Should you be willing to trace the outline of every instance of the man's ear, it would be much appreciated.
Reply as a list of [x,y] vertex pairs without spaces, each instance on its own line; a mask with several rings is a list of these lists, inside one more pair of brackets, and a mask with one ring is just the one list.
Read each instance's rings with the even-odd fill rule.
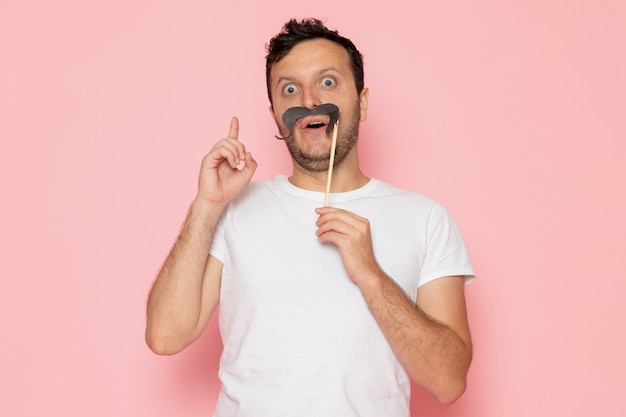
[[270,113],[272,118],[274,121],[277,126],[278,124],[278,123],[275,115],[273,110],[273,106],[271,104],[268,109]]
[[368,101],[369,89],[364,87],[359,96],[360,114],[360,121],[365,121],[367,117],[367,111]]

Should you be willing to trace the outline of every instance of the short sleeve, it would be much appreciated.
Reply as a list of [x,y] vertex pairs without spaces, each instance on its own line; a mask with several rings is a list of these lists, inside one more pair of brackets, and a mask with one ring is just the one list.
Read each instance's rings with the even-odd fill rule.
[[426,227],[426,252],[421,269],[419,287],[435,279],[449,276],[465,276],[466,284],[474,279],[475,275],[465,243],[456,223],[445,207],[435,202],[429,214]]
[[219,220],[215,230],[211,246],[209,253],[214,257],[224,264],[226,263],[226,259],[227,247],[225,241],[225,225],[228,212],[228,207]]

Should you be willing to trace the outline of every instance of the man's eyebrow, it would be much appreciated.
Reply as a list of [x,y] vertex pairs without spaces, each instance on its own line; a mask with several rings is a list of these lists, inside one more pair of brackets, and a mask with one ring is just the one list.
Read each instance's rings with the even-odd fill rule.
[[278,85],[284,82],[288,82],[297,81],[295,77],[289,76],[282,76],[277,79],[275,84]]
[[[275,85],[277,86],[284,82],[298,82],[297,78],[293,76],[286,75],[284,76],[280,76],[276,81]],[[317,75],[322,75],[329,72],[341,72],[335,66],[331,66],[322,69],[318,71]]]
[[319,74],[323,74],[327,72],[340,72],[339,69],[334,66],[330,66],[330,67],[325,68],[319,71]]

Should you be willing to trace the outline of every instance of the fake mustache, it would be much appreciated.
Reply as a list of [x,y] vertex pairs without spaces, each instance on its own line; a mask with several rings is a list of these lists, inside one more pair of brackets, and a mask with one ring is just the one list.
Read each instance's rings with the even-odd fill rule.
[[326,103],[315,107],[310,110],[304,107],[293,107],[286,110],[283,114],[282,118],[283,122],[289,130],[289,135],[283,137],[275,136],[277,139],[282,140],[290,138],[292,136],[295,123],[297,119],[309,116],[320,115],[327,115],[331,118],[326,129],[326,133],[330,133],[332,128],[337,122],[339,118],[340,112],[339,108],[334,104],[330,103]]

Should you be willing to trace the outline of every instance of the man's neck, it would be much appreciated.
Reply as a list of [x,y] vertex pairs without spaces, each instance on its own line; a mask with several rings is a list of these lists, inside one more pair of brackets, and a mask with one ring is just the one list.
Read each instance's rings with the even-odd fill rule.
[[[352,191],[365,185],[370,179],[361,172],[359,165],[357,161],[351,162],[344,160],[342,164],[335,166],[332,174],[330,192],[334,193]],[[293,174],[289,178],[290,183],[296,187],[312,191],[325,192],[327,184],[328,171],[319,172],[306,170],[294,163]]]

